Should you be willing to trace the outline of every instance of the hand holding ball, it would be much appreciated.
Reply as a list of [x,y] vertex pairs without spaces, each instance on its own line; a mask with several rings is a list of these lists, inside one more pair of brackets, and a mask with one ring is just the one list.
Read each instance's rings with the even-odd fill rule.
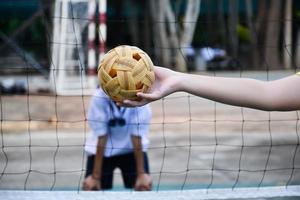
[[132,46],[125,46],[119,46],[111,50],[106,54],[104,56],[99,65],[98,70],[98,78],[101,86],[105,93],[109,96],[115,101],[121,101],[125,99],[138,100],[138,98],[136,95],[137,92],[146,92],[151,86],[154,81],[155,77],[153,70],[153,64],[151,60],[147,54],[139,48]]

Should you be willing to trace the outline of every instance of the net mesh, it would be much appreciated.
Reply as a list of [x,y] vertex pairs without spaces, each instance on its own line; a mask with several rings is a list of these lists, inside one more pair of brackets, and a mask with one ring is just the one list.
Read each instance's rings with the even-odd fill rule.
[[[176,93],[151,104],[153,116],[150,126],[149,138],[151,142],[148,152],[151,176],[154,184],[153,192],[137,193],[130,191],[125,194],[118,192],[103,192],[102,198],[129,198],[144,199],[156,197],[162,199],[182,198],[193,199],[258,198],[292,197],[299,196],[300,173],[299,122],[299,112],[267,112],[225,105],[183,93]],[[97,193],[80,191],[86,170],[86,156],[84,147],[89,130],[86,114],[91,96],[86,94],[87,66],[86,52],[88,44],[84,39],[89,18],[80,9],[86,10],[87,4],[83,1],[66,1],[69,15],[49,15],[53,23],[65,23],[69,39],[63,41],[46,28],[47,17],[43,8],[42,17],[47,44],[52,50],[52,54],[48,52],[47,56],[52,66],[48,81],[32,73],[32,62],[25,53],[20,56],[23,60],[19,68],[5,67],[13,72],[26,69],[22,76],[25,83],[25,90],[35,92],[28,92],[24,95],[0,95],[1,120],[0,183],[0,199],[25,198],[55,199],[57,196],[80,199],[89,198],[96,198]],[[249,71],[237,64],[245,59],[236,56],[231,66],[240,66],[232,71],[216,71],[213,64],[207,67],[210,71],[197,71],[213,76],[246,77],[269,81],[293,74],[298,70],[292,69],[272,70],[272,56],[265,55],[262,64]],[[185,51],[188,47],[184,46],[166,47],[162,44],[154,48],[148,43],[141,46],[149,50],[149,54],[157,56],[157,52],[169,51],[173,53],[179,51],[185,62],[189,65],[191,61]],[[55,50],[63,48],[73,48],[66,57],[73,58],[74,68],[59,68]],[[129,17],[125,19],[111,19],[107,16],[107,27],[127,27],[127,23],[137,19]],[[114,189],[124,191],[120,170],[115,170]],[[36,92],[36,87],[48,82],[52,83],[54,93]],[[68,91],[73,89],[60,90],[63,85],[78,85],[79,95],[69,95]],[[290,43],[283,43],[282,54],[292,56],[289,50]],[[22,40],[17,41],[25,47],[42,45]],[[265,44],[256,44],[255,48],[266,46],[273,50],[279,48],[267,43]],[[199,19],[198,24],[216,24],[219,22]],[[149,22],[145,19],[137,22],[146,26]],[[155,19],[153,26],[166,22]],[[204,48],[207,56],[211,54],[210,48]],[[270,20],[274,23],[283,19]],[[163,57],[156,61],[164,62]],[[68,78],[72,79],[70,83],[66,82]],[[197,23],[190,21],[185,21],[185,23]],[[209,41],[208,35],[203,37]],[[202,28],[197,27],[196,33]],[[180,20],[174,24],[180,25]],[[9,45],[15,51],[14,45]]]

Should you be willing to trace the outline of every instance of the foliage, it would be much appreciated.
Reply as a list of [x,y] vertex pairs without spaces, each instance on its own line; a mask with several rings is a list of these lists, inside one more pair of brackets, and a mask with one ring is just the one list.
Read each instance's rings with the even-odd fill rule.
[[250,32],[249,28],[248,28],[245,26],[241,24],[238,24],[237,26],[237,30],[238,36],[240,41],[249,42],[250,42],[251,38]]

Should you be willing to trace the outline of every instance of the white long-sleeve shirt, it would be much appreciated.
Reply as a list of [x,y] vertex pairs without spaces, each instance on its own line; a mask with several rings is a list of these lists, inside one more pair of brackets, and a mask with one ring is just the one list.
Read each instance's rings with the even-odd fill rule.
[[[88,137],[86,141],[85,147],[85,151],[89,154],[94,154],[96,153],[98,137],[101,136],[108,135],[107,140],[104,156],[107,157],[124,154],[133,151],[133,148],[131,136],[140,136],[142,141],[143,151],[147,150],[149,143],[147,136],[149,129],[149,125],[151,118],[151,110],[149,105],[133,108],[128,108],[122,107],[119,109],[116,105],[101,89],[97,89],[91,100],[88,115],[88,121],[91,132]],[[109,126],[109,121],[116,118],[123,118],[125,121],[125,125],[121,127],[118,123],[116,126]]]

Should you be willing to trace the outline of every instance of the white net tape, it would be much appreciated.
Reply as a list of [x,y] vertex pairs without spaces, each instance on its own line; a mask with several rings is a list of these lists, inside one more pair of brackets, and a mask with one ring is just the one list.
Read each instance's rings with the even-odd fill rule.
[[284,197],[290,197],[294,199],[300,198],[300,186],[278,187],[272,187],[250,188],[224,189],[194,190],[172,191],[146,192],[79,192],[79,193],[72,191],[58,191],[54,192],[48,191],[0,191],[0,199],[13,200],[20,200],[18,199],[27,200],[36,200],[34,199],[43,200],[52,200],[67,199],[86,200],[97,199],[101,200],[103,199],[107,200],[111,199],[126,200],[132,199],[139,200],[150,200],[157,199],[162,200],[173,199],[179,199],[183,200],[186,199],[193,200],[216,199],[260,199]]

